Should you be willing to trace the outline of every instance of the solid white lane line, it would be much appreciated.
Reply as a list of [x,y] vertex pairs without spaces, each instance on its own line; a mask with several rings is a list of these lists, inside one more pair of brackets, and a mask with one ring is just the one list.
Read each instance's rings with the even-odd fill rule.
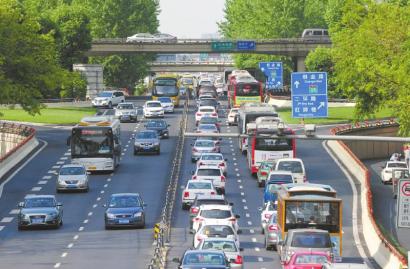
[[19,209],[12,209],[9,213],[9,214],[14,215],[18,214],[19,213]]
[[88,215],[88,216],[92,216],[93,214],[93,212],[89,212]]
[[84,227],[82,226],[78,229],[80,232],[84,230]]
[[72,248],[74,244],[72,243],[71,243],[66,247],[68,248]]
[[86,219],[82,222],[85,224],[87,224],[88,223],[88,219]]
[[252,225],[252,222],[250,221],[246,222],[249,224],[247,225]]
[[258,261],[261,262],[263,262],[263,260],[264,262],[263,257],[258,257]]
[[73,240],[77,240],[79,237],[79,235],[75,235],[73,238]]
[[34,187],[30,190],[33,191],[39,191],[43,188],[41,187]]
[[54,268],[59,268],[61,265],[61,263],[56,263],[54,266]]
[[6,226],[0,226],[0,231],[2,231],[5,227]]
[[257,242],[257,239],[256,238],[252,238],[252,242]]
[[65,258],[66,257],[68,253],[67,252],[63,252],[65,253],[62,253],[61,258]]
[[252,229],[249,230],[252,235],[255,231]]
[[44,180],[40,180],[42,181],[38,181],[39,186],[40,185],[44,185],[47,184],[48,181]]
[[52,176],[50,176],[46,175],[48,176],[43,176],[42,179],[47,180],[52,178]]

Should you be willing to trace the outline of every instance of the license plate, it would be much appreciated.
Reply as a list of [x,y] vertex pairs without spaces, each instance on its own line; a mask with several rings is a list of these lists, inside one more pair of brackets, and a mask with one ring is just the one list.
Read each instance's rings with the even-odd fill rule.
[[127,219],[120,219],[119,222],[119,224],[129,224],[129,220]]
[[66,186],[68,187],[66,188],[77,188],[77,185],[71,184]]
[[96,166],[89,166],[88,169],[91,170],[96,170]]
[[34,218],[33,220],[32,218],[32,223],[35,224],[43,223],[44,222],[43,218]]
[[200,193],[195,193],[195,195],[204,195],[204,193],[202,192],[198,192]]

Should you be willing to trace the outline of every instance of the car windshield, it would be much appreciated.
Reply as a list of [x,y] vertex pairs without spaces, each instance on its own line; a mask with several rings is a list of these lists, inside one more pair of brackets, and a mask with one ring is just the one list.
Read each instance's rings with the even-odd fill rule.
[[407,168],[407,167],[406,163],[388,163],[388,168]]
[[84,175],[85,173],[85,169],[82,167],[62,167],[60,170],[60,175]]
[[299,264],[297,265],[306,264],[323,264],[327,261],[327,257],[324,255],[303,254],[300,254],[296,257],[294,265],[295,264]]
[[221,176],[221,172],[220,169],[198,169],[197,174],[199,176]]
[[212,189],[212,187],[211,183],[203,182],[190,182],[188,185],[188,189]]
[[202,252],[200,253],[190,253],[186,254],[184,258],[182,263],[185,265],[221,265],[225,266],[225,256],[221,253],[206,253]]
[[117,107],[117,109],[122,109],[127,110],[132,109],[135,107],[131,104],[119,104]]
[[150,121],[146,123],[146,127],[166,127],[166,123],[163,121]]
[[213,117],[202,117],[200,121],[200,123],[209,124],[213,124],[217,123],[217,119]]
[[112,97],[112,94],[114,93],[110,92],[102,92],[98,94],[98,97]]
[[200,216],[204,217],[205,218],[222,219],[224,219],[232,217],[232,214],[230,210],[223,210],[217,209],[213,209],[211,210],[202,210],[200,214]]
[[272,184],[268,184],[267,187],[268,192],[272,193],[276,193],[278,191],[278,187],[277,183],[270,183]]
[[208,160],[212,161],[216,160],[216,161],[220,160],[224,160],[223,159],[221,155],[214,155],[204,154],[201,156],[201,160],[205,160],[204,161]]
[[113,196],[110,201],[109,206],[111,208],[118,208],[137,207],[141,207],[140,202],[137,196]]
[[200,124],[198,127],[199,130],[216,130],[216,126],[211,124]]
[[172,101],[172,99],[168,97],[159,97],[158,100],[159,101],[162,103],[171,103]]
[[234,241],[221,241],[217,240],[219,241],[205,241],[203,245],[202,244],[202,249],[207,250],[218,250],[226,252],[237,252],[238,250]]
[[210,81],[201,81],[200,84],[202,86],[213,86],[212,82]]
[[214,147],[214,142],[212,141],[196,141],[195,143],[195,147]]
[[292,175],[282,174],[271,174],[268,181],[268,184],[282,184],[293,183],[293,179]]
[[229,235],[234,235],[234,231],[233,231],[232,227],[231,227],[227,225],[207,225],[205,226],[204,226],[201,232],[203,234],[208,236],[209,237],[215,236],[226,237]]
[[146,106],[147,107],[161,107],[161,103],[159,102],[149,102],[151,103],[147,103]]
[[209,199],[207,200],[197,200],[196,204],[197,206],[204,205],[224,205],[228,203],[224,200],[218,199]]
[[153,139],[157,138],[157,134],[153,132],[141,132],[136,135],[137,139]]
[[297,161],[282,161],[284,162],[279,162],[277,170],[280,170],[289,171],[293,173],[303,173],[303,168],[301,163]]
[[24,207],[27,208],[33,208],[50,207],[55,207],[56,205],[54,198],[48,197],[38,197],[36,198],[29,198],[25,199]]
[[217,101],[216,100],[208,99],[204,99],[200,101],[200,106],[215,106],[217,105]]
[[301,232],[296,232],[298,233],[294,233],[291,245],[292,247],[307,248],[329,248],[331,247],[331,243],[329,234],[325,233],[321,233]]
[[199,112],[214,112],[214,109],[210,108],[200,108]]

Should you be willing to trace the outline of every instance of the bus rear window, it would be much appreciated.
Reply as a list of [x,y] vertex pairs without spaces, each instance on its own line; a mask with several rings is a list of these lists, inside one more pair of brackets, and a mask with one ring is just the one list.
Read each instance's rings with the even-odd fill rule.
[[305,248],[330,248],[331,246],[331,242],[329,234],[325,233],[317,233],[303,232],[298,233],[300,232],[294,234],[293,239],[291,245],[292,247]]
[[260,86],[257,84],[237,84],[236,87],[236,95],[239,96],[260,96]]
[[289,139],[278,139],[266,138],[262,138],[258,137],[260,138],[256,138],[255,146],[255,150],[266,150],[264,151],[271,150],[292,150],[292,141]]

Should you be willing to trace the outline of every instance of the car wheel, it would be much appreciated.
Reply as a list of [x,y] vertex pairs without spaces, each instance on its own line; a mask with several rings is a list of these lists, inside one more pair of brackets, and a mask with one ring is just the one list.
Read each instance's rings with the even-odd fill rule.
[[133,154],[136,155],[138,154],[136,153],[138,153],[135,149]]
[[261,233],[261,234],[265,234],[263,227],[262,226]]
[[61,218],[59,225],[59,226],[63,226],[63,220]]
[[88,185],[86,189],[84,189],[84,192],[88,193],[89,191],[89,187]]
[[196,160],[193,158],[191,158],[191,162],[194,163],[195,163]]
[[25,227],[20,225],[18,225],[17,228],[19,231],[24,230]]
[[160,149],[157,150],[157,155],[160,155]]
[[108,104],[108,108],[110,108],[111,110],[112,106],[112,102],[109,102]]
[[112,228],[110,226],[106,225],[105,226],[105,230],[110,230]]
[[184,203],[182,205],[182,210],[188,210],[189,209],[189,205]]
[[263,181],[258,181],[258,186],[259,188],[264,187],[264,185]]

